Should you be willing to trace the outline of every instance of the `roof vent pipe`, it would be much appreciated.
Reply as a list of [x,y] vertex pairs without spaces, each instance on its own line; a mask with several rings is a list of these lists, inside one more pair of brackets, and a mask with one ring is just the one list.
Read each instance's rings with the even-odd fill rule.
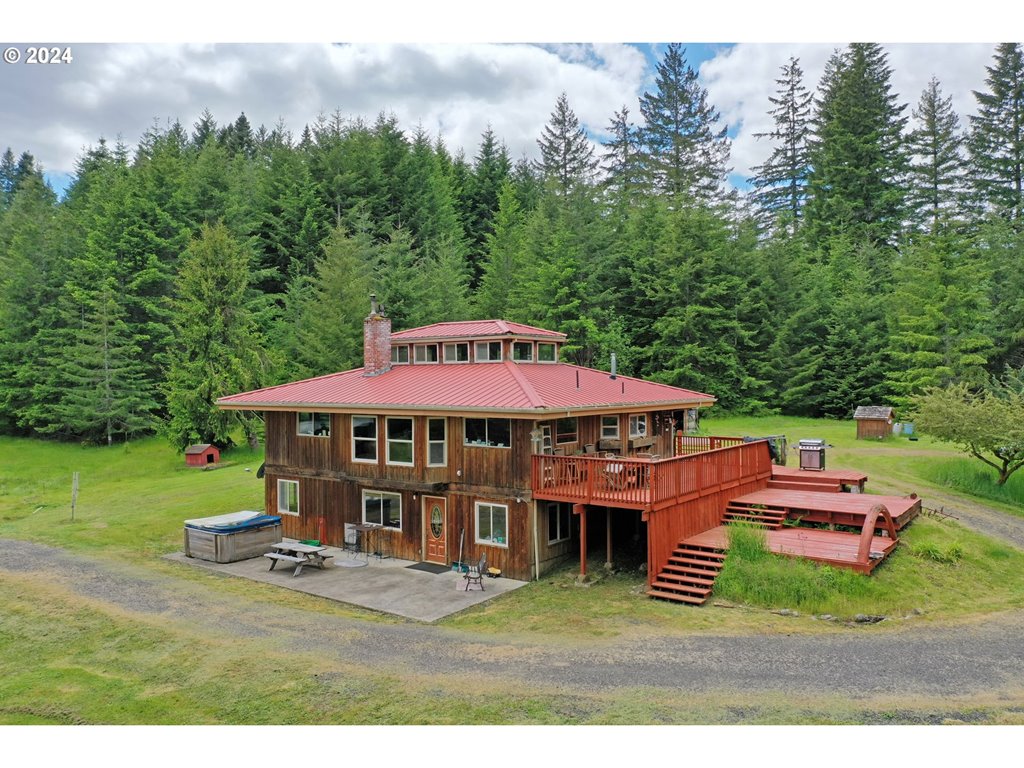
[[610,358],[611,371],[610,372],[610,377],[612,380],[616,379],[617,369],[617,358],[616,353],[612,352]]

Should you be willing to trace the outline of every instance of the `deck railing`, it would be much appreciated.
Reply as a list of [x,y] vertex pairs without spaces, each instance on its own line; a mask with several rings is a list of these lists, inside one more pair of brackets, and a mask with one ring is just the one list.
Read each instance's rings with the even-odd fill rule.
[[535,498],[642,509],[655,509],[670,504],[681,502],[712,489],[726,487],[754,474],[770,472],[770,462],[761,441],[745,443],[741,438],[703,438],[704,440],[729,441],[730,445],[660,460],[597,457],[584,455],[570,456],[532,455],[532,485]]
[[684,455],[705,452],[743,443],[743,438],[739,437],[711,436],[703,436],[679,434],[676,437],[676,455]]

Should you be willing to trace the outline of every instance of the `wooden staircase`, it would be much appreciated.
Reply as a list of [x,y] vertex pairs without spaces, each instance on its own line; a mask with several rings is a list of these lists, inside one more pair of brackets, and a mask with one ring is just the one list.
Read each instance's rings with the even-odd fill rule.
[[721,571],[725,556],[721,550],[681,542],[675,549],[669,559],[668,563],[658,575],[647,592],[647,596],[695,605],[702,605],[711,594],[715,579]]
[[786,512],[781,509],[772,508],[761,505],[750,505],[739,502],[730,501],[727,505],[722,521],[723,525],[733,523],[744,523],[768,529],[775,530],[780,528],[786,518]]

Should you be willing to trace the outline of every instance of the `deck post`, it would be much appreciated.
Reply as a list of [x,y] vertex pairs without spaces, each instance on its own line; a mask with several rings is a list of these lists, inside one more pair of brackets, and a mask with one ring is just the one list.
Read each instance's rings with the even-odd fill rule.
[[586,528],[587,516],[587,505],[583,504],[573,504],[573,513],[580,515],[580,578],[586,577],[587,549],[587,532]]
[[611,508],[606,508],[606,550],[607,550],[605,566],[605,570],[611,570],[613,566],[612,537],[612,513]]

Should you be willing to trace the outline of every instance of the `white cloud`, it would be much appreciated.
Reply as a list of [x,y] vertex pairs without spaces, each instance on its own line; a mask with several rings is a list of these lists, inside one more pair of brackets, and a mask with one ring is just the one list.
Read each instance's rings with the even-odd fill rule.
[[[780,67],[792,56],[799,58],[807,90],[815,90],[822,75],[826,61],[835,49],[844,47],[845,43],[743,44],[735,46],[703,64],[700,72],[711,101],[721,113],[722,121],[739,131],[732,142],[732,164],[736,175],[745,178],[750,175],[752,167],[764,161],[772,149],[768,139],[754,139],[754,134],[772,130],[769,97],[776,95]],[[991,64],[994,46],[990,44],[966,44],[913,43],[884,45],[892,71],[891,84],[900,102],[908,105],[904,113],[908,118],[933,74],[939,79],[944,95],[953,97],[953,103],[961,117],[961,127],[967,127],[967,115],[975,112],[976,104],[971,90],[985,90],[986,66]]]
[[[273,44],[181,45],[91,44],[74,46],[75,63],[65,67],[7,69],[0,85],[0,117],[5,130],[1,141],[18,151],[30,150],[49,171],[69,171],[85,145],[120,136],[131,145],[155,122],[162,125],[177,119],[189,130],[205,108],[222,124],[234,120],[243,110],[252,124],[272,126],[282,119],[295,136],[322,113],[374,119],[379,112],[395,113],[402,128],[410,132],[420,124],[434,136],[440,131],[451,150],[461,147],[472,157],[488,124],[507,145],[513,157],[536,155],[536,140],[563,90],[577,116],[593,132],[600,133],[622,103],[636,112],[636,96],[645,75],[645,57],[634,47],[618,44],[556,46],[436,44]],[[67,129],[65,136],[39,128],[58,124]]]

